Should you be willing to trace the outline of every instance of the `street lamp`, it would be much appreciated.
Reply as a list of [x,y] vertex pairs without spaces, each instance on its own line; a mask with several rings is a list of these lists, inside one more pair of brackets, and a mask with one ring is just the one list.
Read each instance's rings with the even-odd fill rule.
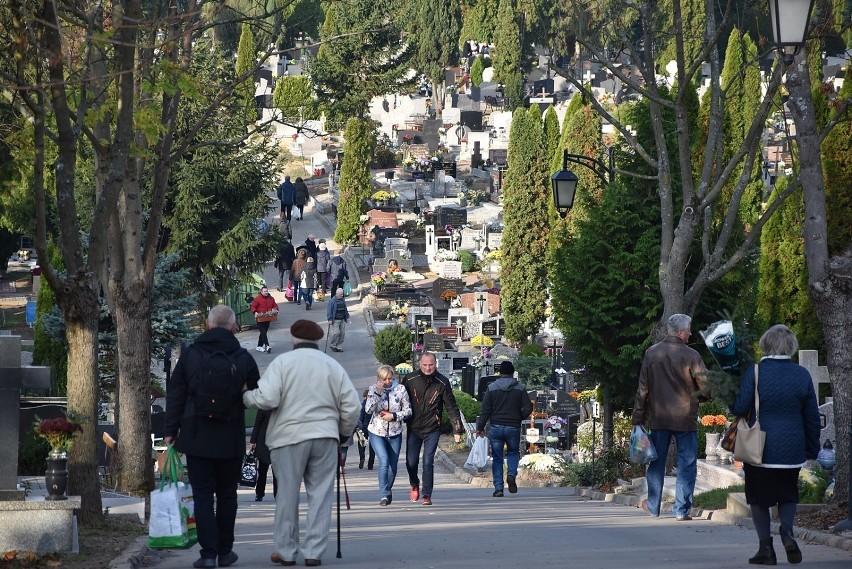
[[782,50],[784,64],[789,65],[793,63],[794,57],[801,46],[805,44],[812,9],[814,4],[814,0],[768,0],[774,43]]
[[583,155],[569,153],[566,148],[563,152],[563,164],[562,169],[551,176],[552,189],[554,202],[556,208],[562,218],[566,217],[573,205],[576,189],[579,179],[568,167],[569,162],[581,165],[593,171],[606,186],[612,180],[615,171],[614,158],[614,147],[607,147],[608,165],[597,159]]

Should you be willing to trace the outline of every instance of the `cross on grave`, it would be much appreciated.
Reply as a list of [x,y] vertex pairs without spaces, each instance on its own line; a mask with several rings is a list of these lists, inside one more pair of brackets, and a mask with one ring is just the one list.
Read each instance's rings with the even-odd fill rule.
[[815,392],[819,399],[819,384],[830,384],[830,378],[827,366],[822,366],[818,365],[818,351],[814,350],[799,350],[799,364],[805,368],[811,376]]
[[0,499],[23,499],[23,493],[17,493],[18,448],[20,412],[20,397],[22,388],[49,388],[51,375],[50,367],[21,366],[21,336],[4,335],[0,337],[0,431],[8,442],[13,440],[14,444],[0,445]]

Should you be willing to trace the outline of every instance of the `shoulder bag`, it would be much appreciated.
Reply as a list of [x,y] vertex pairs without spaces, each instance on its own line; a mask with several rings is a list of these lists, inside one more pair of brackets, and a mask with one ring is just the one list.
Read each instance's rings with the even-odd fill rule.
[[740,417],[737,422],[736,443],[733,451],[734,455],[734,459],[739,460],[752,465],[761,465],[765,441],[765,433],[760,429],[759,414],[759,399],[758,388],[759,366],[755,364],[754,392],[755,398],[755,420],[752,426],[748,426],[748,420],[744,417]]

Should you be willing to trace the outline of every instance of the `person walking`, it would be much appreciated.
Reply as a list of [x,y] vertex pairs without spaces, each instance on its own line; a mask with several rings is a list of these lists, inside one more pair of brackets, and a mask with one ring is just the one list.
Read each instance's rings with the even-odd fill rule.
[[299,291],[301,279],[301,274],[306,265],[307,251],[305,248],[299,248],[296,252],[296,258],[291,265],[290,276],[290,285],[294,290],[294,300],[298,306],[301,302]]
[[327,318],[329,325],[329,329],[333,330],[330,334],[330,346],[333,352],[343,352],[341,346],[344,341],[346,324],[350,322],[350,316],[343,293],[343,289],[339,288],[327,307]]
[[329,265],[329,271],[331,279],[331,286],[330,293],[332,297],[335,297],[337,288],[343,288],[345,281],[349,278],[346,261],[341,257],[341,250],[335,250]]
[[[266,486],[271,463],[271,457],[269,449],[266,443],[266,432],[270,415],[270,411],[262,410],[258,410],[256,416],[255,422],[250,439],[250,443],[249,447],[254,453],[258,463],[257,482],[255,488],[255,501],[261,502],[265,495]],[[272,471],[273,491],[273,497],[277,496],[277,482],[274,470]]]
[[388,506],[393,502],[392,489],[398,469],[398,463],[402,440],[403,422],[413,414],[407,389],[394,380],[394,368],[388,365],[381,365],[377,371],[377,382],[368,389],[365,407],[365,413],[372,415],[368,429],[371,434],[369,438],[370,444],[379,459],[378,476],[380,499],[379,505]]
[[[279,308],[276,302],[269,292],[268,288],[265,286],[261,288],[259,293],[252,302],[250,306],[250,311],[255,314],[256,319],[273,312],[277,315]],[[259,335],[256,350],[261,352],[271,353],[271,347],[267,335],[271,322],[257,320],[256,323],[259,331]]]
[[[369,394],[369,389],[365,389],[362,395],[361,412],[358,424],[361,431],[366,442],[363,446],[359,443],[359,469],[363,469],[366,459],[368,470],[373,470],[376,455],[375,450],[369,442],[369,424],[372,419],[372,414],[366,412],[366,400]],[[367,460],[367,453],[369,457]]]
[[688,346],[687,342],[691,335],[691,317],[684,314],[672,314],[667,321],[667,336],[661,341],[647,349],[642,363],[632,418],[632,425],[650,424],[649,435],[658,453],[658,459],[649,464],[646,473],[648,496],[642,503],[643,510],[656,517],[660,515],[663,484],[669,445],[673,437],[677,448],[677,473],[675,502],[673,510],[677,521],[687,521],[692,519],[690,514],[697,472],[697,449],[698,395],[706,383],[706,369],[699,353]]
[[[819,441],[821,425],[818,406],[811,376],[805,368],[792,362],[790,357],[798,351],[798,343],[794,332],[786,326],[778,324],[768,329],[758,341],[763,356],[758,365],[744,371],[736,400],[730,410],[735,415],[749,418],[749,424],[754,426],[756,411],[759,411],[760,428],[766,434],[761,465],[744,464],[746,502],[750,505],[755,529],[759,540],[759,551],[748,560],[750,564],[775,565],[777,561],[770,532],[770,508],[777,505],[780,527],[779,533],[789,564],[802,562],[802,554],[793,536],[793,524],[797,508],[799,472],[807,460],[815,460],[819,451]],[[755,405],[755,381],[758,389],[758,406]]]
[[321,290],[323,298],[325,296],[328,289],[327,282],[328,273],[330,266],[331,254],[327,247],[325,239],[320,239],[318,243],[318,249],[315,259],[318,278],[318,290]]
[[313,293],[316,288],[317,275],[313,258],[309,257],[306,260],[306,264],[300,275],[299,295],[301,300],[304,300],[306,310],[311,310],[313,299]]
[[520,455],[520,440],[522,423],[531,414],[533,407],[531,399],[524,386],[514,378],[515,369],[511,361],[501,361],[499,368],[499,377],[489,385],[482,402],[481,412],[477,420],[477,437],[485,436],[484,432],[486,423],[491,423],[488,435],[490,439],[492,460],[492,475],[494,488],[493,497],[504,497],[503,467],[505,446],[507,467],[506,484],[510,493],[517,493],[516,479]]
[[281,205],[281,211],[288,222],[292,221],[292,208],[295,202],[295,186],[290,180],[290,176],[285,176],[284,183],[280,184],[277,190],[277,195]]
[[[270,561],[289,566],[295,565],[297,556],[302,553],[306,566],[319,566],[326,551],[331,519],[333,485],[339,458],[339,443],[352,435],[361,410],[358,394],[344,368],[332,358],[321,351],[318,345],[323,336],[322,328],[313,321],[299,319],[290,328],[294,349],[275,358],[253,390],[248,384],[242,398],[247,407],[271,410],[265,442],[270,449],[273,469],[279,479],[279,489],[276,501],[274,547]],[[304,481],[308,507],[304,541],[299,542],[299,505],[300,487]]]
[[284,292],[285,285],[284,284],[289,278],[288,274],[296,257],[295,251],[292,244],[288,239],[284,239],[274,261],[274,267],[279,271],[279,281],[278,292]]
[[309,191],[307,186],[301,177],[297,177],[294,185],[295,189],[294,198],[294,203],[298,209],[299,215],[298,220],[303,220],[303,215],[304,207],[307,203],[309,199]]
[[[436,356],[429,352],[423,352],[419,362],[419,370],[411,372],[404,377],[401,383],[407,390],[412,408],[412,414],[408,423],[406,442],[406,465],[410,486],[409,497],[412,502],[416,502],[422,497],[423,506],[431,506],[434,481],[434,460],[441,432],[441,416],[445,407],[453,428],[455,442],[460,442],[464,429],[459,410],[448,379],[437,371]],[[423,452],[422,483],[418,476],[421,448]]]
[[301,248],[303,247],[307,249],[306,257],[316,259],[317,251],[318,249],[316,240],[316,236],[313,234],[309,234],[306,239],[304,243],[299,247]]
[[235,521],[237,512],[237,492],[245,449],[244,407],[240,396],[243,386],[256,387],[259,377],[257,363],[235,338],[236,320],[234,310],[224,305],[216,305],[210,311],[206,321],[207,331],[200,335],[180,356],[168,384],[166,414],[164,426],[164,443],[185,454],[189,479],[192,488],[200,556],[192,565],[197,568],[227,567],[235,563],[239,557],[233,550]]

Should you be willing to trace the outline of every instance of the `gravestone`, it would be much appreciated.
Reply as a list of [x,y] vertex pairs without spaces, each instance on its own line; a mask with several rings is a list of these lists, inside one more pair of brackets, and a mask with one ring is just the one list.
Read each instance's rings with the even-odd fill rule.
[[21,390],[25,388],[50,388],[51,371],[49,367],[21,366],[21,336],[3,335],[0,339],[0,431],[10,444],[0,445],[0,500],[24,500],[23,492],[17,492],[18,452],[20,405]]
[[452,357],[452,370],[463,370],[470,362],[470,357],[457,354]]
[[403,304],[407,303],[412,306],[422,306],[428,302],[425,296],[417,291],[407,291],[403,292],[398,292],[394,294],[394,301],[398,304]]
[[437,212],[438,226],[444,228],[442,227],[450,226],[454,228],[457,228],[467,224],[467,210],[463,208],[443,205],[439,207]]
[[462,263],[459,261],[444,261],[440,263],[439,262],[438,271],[439,276],[446,279],[460,279],[462,274]]
[[493,233],[489,232],[486,239],[486,246],[492,251],[500,248],[502,244],[502,233]]
[[442,294],[448,291],[455,292],[458,296],[462,293],[465,287],[464,282],[460,279],[448,279],[440,277],[433,282],[432,291],[432,298],[437,299],[441,299]]
[[489,151],[489,160],[491,164],[498,165],[505,165],[509,162],[507,161],[508,155],[508,148],[490,148]]
[[471,313],[470,309],[466,308],[449,308],[448,311],[448,322],[447,320],[449,326],[460,327],[459,325],[467,322]]
[[408,238],[398,237],[390,237],[385,239],[385,246],[386,250],[397,250],[408,251]]
[[[429,325],[425,327],[431,327],[433,319],[433,307],[412,307],[409,308],[407,319],[408,325],[414,326],[418,320],[423,321],[428,321]],[[421,333],[424,326],[421,323]]]
[[498,324],[498,320],[488,320],[481,323],[481,334],[485,336],[492,337],[499,337]]
[[431,352],[444,352],[444,335],[433,333],[425,333],[423,339],[424,350]]
[[478,250],[480,247],[480,243],[482,236],[482,232],[479,230],[471,229],[467,228],[462,230],[461,235],[461,241],[459,247],[460,249],[469,250]]
[[446,377],[453,373],[453,366],[452,353],[445,352],[436,355],[436,363],[437,371]]
[[426,254],[428,259],[432,259],[437,253],[438,248],[434,225],[426,225],[425,228]]
[[[818,351],[814,350],[800,350],[798,356],[799,360],[799,364],[806,368],[810,374],[812,379],[814,389],[819,403],[820,384],[830,384],[830,378],[827,366],[820,366],[818,363]],[[828,439],[836,443],[836,434],[834,422],[833,402],[827,400],[819,409],[820,414],[825,417],[825,427],[821,429],[820,436],[820,447]]]
[[474,293],[473,302],[473,318],[476,320],[484,320],[490,316],[490,312],[488,304],[488,293],[480,292]]
[[454,326],[446,326],[444,327],[437,327],[437,332],[444,338],[450,340],[454,340],[458,338],[458,328]]

